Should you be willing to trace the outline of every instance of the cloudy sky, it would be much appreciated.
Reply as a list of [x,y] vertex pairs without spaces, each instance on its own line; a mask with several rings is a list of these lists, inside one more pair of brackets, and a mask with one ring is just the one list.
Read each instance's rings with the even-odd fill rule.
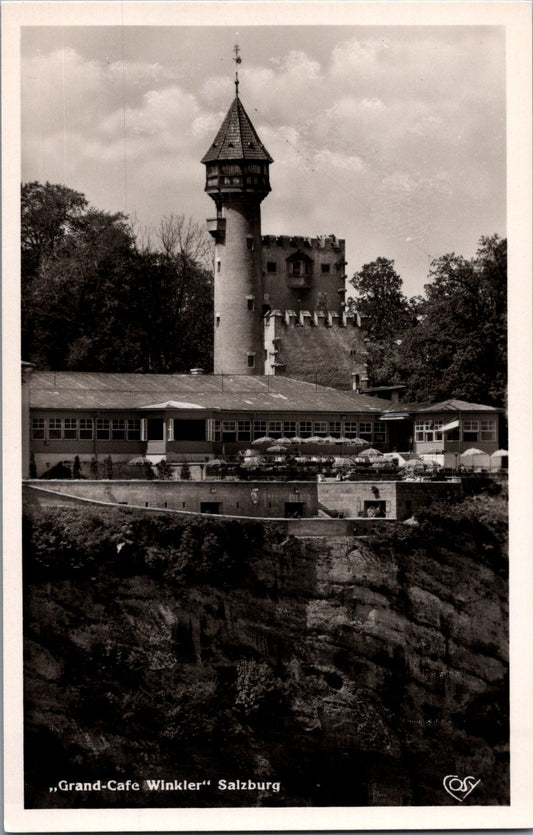
[[134,214],[142,226],[157,225],[161,217],[172,212],[188,214],[201,222],[212,213],[212,202],[204,193],[204,167],[200,162],[234,97],[233,47],[237,30],[242,59],[239,71],[241,99],[275,163],[271,167],[272,192],[263,204],[263,234],[335,235],[345,238],[349,275],[378,256],[394,259],[408,295],[422,292],[431,258],[453,251],[469,257],[475,253],[480,235],[506,234],[505,182],[505,65],[504,28],[493,26],[311,26],[23,27],[21,41],[22,179],[62,183],[82,192],[96,208]]

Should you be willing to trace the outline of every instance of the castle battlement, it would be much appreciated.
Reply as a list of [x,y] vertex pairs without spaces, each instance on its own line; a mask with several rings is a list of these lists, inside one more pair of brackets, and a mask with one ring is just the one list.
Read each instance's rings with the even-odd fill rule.
[[269,328],[273,324],[276,331],[279,325],[286,327],[307,327],[312,328],[317,327],[334,328],[332,327],[351,328],[356,328],[360,329],[362,325],[362,317],[355,311],[344,311],[340,313],[323,309],[315,311],[304,310],[297,312],[293,310],[284,310],[277,309],[269,311],[265,316],[264,319],[265,328]]
[[329,249],[338,252],[344,253],[345,244],[345,240],[337,238],[334,234],[329,235],[312,237],[280,235],[282,236],[268,235],[262,235],[262,244],[267,247],[278,247],[286,249],[305,249],[320,250]]

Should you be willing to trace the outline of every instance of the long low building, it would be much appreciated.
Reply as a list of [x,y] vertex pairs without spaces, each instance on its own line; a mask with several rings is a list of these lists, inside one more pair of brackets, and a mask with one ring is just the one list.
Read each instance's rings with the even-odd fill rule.
[[359,438],[384,450],[388,444],[387,424],[379,418],[388,402],[292,379],[274,376],[121,374],[80,372],[44,372],[27,369],[24,375],[29,416],[26,421],[28,437],[24,439],[29,453],[33,453],[38,475],[61,461],[71,461],[77,455],[82,463],[111,456],[114,461],[127,461],[139,456],[165,456],[168,461],[204,461],[221,454],[232,455],[262,437],[279,438]]
[[454,453],[474,444],[489,455],[498,448],[498,411],[492,407],[453,401],[432,406],[411,404],[405,407],[380,398],[334,389],[284,377],[201,374],[173,375],[34,371],[26,365],[23,374],[23,426],[24,474],[27,478],[31,454],[39,476],[59,462],[72,463],[76,455],[82,463],[111,457],[114,462],[127,462],[139,456],[154,460],[202,462],[221,455],[231,456],[261,438],[329,439],[348,443],[356,438],[373,447],[435,454],[453,448]]

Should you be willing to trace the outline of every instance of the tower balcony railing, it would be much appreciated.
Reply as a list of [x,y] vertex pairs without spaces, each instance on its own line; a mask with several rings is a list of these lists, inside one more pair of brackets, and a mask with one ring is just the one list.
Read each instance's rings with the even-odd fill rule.
[[218,241],[223,240],[225,234],[226,228],[226,218],[217,217],[215,218],[207,218],[207,229],[210,235]]
[[294,288],[307,289],[311,287],[312,279],[312,275],[303,275],[299,276],[293,275],[288,275],[286,280],[288,288]]

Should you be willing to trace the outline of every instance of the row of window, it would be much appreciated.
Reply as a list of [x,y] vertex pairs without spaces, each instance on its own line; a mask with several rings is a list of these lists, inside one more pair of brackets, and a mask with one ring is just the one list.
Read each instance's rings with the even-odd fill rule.
[[[321,437],[332,436],[336,438],[345,437],[349,439],[357,437],[370,442],[384,442],[386,438],[386,424],[378,421],[317,421],[305,420],[301,421],[263,420],[207,420],[207,440],[227,440],[249,441],[265,436],[275,439],[283,436],[290,438],[297,436],[304,438],[315,436]],[[146,438],[146,430],[143,431],[141,419],[105,418],[51,418],[33,417],[32,422],[32,440],[85,440],[118,441],[123,440],[138,441]],[[173,440],[175,423],[182,425],[183,421],[169,420],[168,425],[168,440]]]
[[349,439],[358,437],[369,442],[386,442],[386,426],[384,422],[376,421],[344,421],[344,426],[338,421],[306,421],[257,420],[253,421],[247,420],[208,420],[208,440],[217,441],[250,441],[266,436],[276,439],[283,437],[292,438],[298,436],[302,438],[331,436],[336,438],[345,437]]
[[141,420],[136,418],[130,419],[114,418],[97,418],[95,422],[92,418],[64,418],[58,417],[46,419],[35,416],[32,420],[32,440],[93,440],[95,436],[97,440],[124,440],[139,441],[141,437]]
[[[299,275],[302,274],[308,275],[309,267],[310,262],[302,261],[294,261],[289,263],[288,266],[289,274]],[[276,273],[278,269],[278,265],[276,261],[272,261],[268,260],[266,263],[266,273]],[[320,270],[322,274],[329,274],[331,271],[331,263],[320,263]]]
[[[455,428],[444,433],[442,430],[445,422],[441,419],[432,420],[428,419],[423,420],[417,420],[415,424],[415,441],[422,442],[442,441],[445,434],[448,441],[460,441],[460,436],[459,427]],[[469,419],[462,422],[462,440],[467,442],[486,441],[496,441],[497,434],[496,419],[483,419],[479,420]]]

